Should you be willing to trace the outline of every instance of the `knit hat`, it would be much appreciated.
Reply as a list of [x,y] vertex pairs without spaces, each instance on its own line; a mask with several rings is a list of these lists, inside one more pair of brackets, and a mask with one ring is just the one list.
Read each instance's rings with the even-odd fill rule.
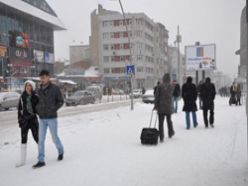
[[25,80],[24,87],[24,91],[25,89],[27,84],[30,84],[32,87],[33,92],[36,88],[35,82],[31,80],[27,80],[26,82]]

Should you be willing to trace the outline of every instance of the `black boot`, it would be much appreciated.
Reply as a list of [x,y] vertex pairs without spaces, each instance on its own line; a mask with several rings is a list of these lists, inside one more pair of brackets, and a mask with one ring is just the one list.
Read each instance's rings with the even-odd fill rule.
[[57,159],[58,161],[62,161],[64,157],[63,154],[59,154],[58,158]]
[[38,162],[37,164],[33,165],[33,169],[40,168],[44,166],[45,166],[45,162]]

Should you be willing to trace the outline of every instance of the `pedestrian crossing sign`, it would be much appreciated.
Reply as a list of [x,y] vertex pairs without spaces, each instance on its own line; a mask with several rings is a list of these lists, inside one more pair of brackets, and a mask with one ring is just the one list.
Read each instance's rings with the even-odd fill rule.
[[126,71],[128,75],[134,75],[135,73],[135,66],[133,65],[127,65],[126,67]]

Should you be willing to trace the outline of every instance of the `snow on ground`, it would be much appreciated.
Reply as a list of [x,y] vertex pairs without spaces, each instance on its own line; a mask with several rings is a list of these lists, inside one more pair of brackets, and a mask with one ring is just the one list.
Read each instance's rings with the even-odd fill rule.
[[[202,120],[202,112],[198,111],[198,117],[199,127],[189,131],[185,130],[185,118],[184,113],[180,112],[173,117],[176,134],[173,139],[166,139],[165,142],[156,146],[142,146],[139,140],[141,129],[148,125],[151,113],[152,105],[148,105],[139,103],[135,105],[135,111],[131,112],[129,107],[124,107],[113,110],[83,114],[77,116],[60,118],[59,134],[65,146],[65,158],[63,162],[56,162],[57,154],[49,133],[46,145],[46,160],[47,166],[38,170],[34,170],[30,167],[36,162],[37,148],[29,134],[28,155],[26,166],[19,168],[15,168],[15,163],[18,158],[20,141],[0,147],[0,186],[19,186],[23,185],[28,186],[53,186],[57,185],[62,186],[66,186],[70,185],[77,186],[149,186],[153,185],[158,186],[248,186],[248,169],[246,151],[246,124],[245,107],[228,107],[228,100],[224,98],[218,98],[216,102],[216,127],[213,129],[205,129]],[[20,134],[17,128],[15,136]],[[14,138],[13,133],[9,138]]]

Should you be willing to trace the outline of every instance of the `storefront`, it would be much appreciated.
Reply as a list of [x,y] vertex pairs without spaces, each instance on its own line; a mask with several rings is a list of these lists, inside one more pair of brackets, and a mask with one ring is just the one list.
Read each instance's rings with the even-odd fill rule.
[[36,77],[41,70],[45,69],[50,71],[51,75],[53,75],[54,57],[54,30],[64,30],[63,24],[60,21],[57,16],[47,3],[45,0],[34,1],[20,0],[0,0],[0,56],[1,68],[0,76],[3,76],[4,82],[7,86],[13,87],[23,83],[24,79],[28,77]]

